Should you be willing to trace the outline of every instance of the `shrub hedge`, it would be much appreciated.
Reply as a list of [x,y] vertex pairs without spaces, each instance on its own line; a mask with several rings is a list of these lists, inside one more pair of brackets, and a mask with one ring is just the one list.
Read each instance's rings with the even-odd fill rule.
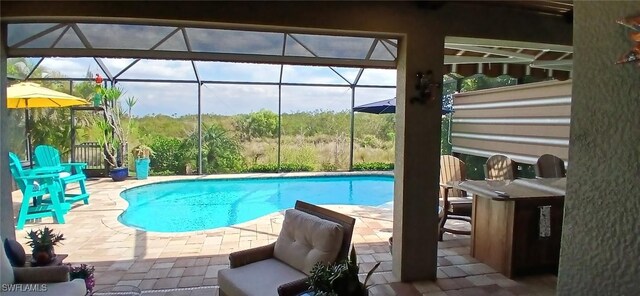
[[257,164],[250,166],[243,171],[248,172],[269,173],[284,172],[308,172],[313,170],[312,166],[306,164],[294,163],[282,163],[279,171],[277,164]]
[[371,162],[370,162],[368,163],[357,163],[353,165],[353,170],[356,171],[386,171],[393,170],[394,168],[394,163]]

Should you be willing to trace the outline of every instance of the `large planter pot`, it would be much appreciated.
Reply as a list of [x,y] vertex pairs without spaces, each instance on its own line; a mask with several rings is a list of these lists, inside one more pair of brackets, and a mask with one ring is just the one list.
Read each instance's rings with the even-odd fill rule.
[[113,181],[124,181],[128,176],[128,168],[124,167],[125,168],[119,168],[111,169],[110,172],[110,177],[111,177]]
[[143,180],[147,179],[149,173],[150,159],[148,158],[139,158],[135,160],[135,162],[136,176],[138,180]]

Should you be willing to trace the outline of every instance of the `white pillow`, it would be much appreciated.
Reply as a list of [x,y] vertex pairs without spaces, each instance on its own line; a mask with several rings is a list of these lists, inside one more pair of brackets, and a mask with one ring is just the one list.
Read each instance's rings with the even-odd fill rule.
[[334,263],[340,250],[343,238],[343,227],[339,224],[331,221],[325,220],[313,215],[294,209],[290,209],[285,212],[285,216],[281,231],[275,244],[274,257],[302,272],[309,275],[312,268],[317,262]]

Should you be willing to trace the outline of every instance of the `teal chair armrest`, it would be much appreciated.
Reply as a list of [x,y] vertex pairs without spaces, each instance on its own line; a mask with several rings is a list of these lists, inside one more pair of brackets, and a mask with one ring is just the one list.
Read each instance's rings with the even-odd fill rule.
[[56,167],[51,166],[53,167],[39,167],[27,170],[23,170],[26,175],[32,175],[51,174],[56,174],[61,172],[64,171],[64,168],[60,166],[54,166]]
[[64,164],[60,164],[65,168],[65,171],[70,173],[73,174],[84,174],[83,171],[83,170],[87,165],[87,163],[62,163]]
[[82,173],[82,170],[87,167],[87,163],[62,163],[64,164],[60,164],[66,169],[64,170],[68,172],[72,172],[74,171],[77,173]]
[[76,162],[74,163],[65,163],[61,164],[64,166],[68,166],[84,168],[87,167],[87,163],[84,163]]
[[16,179],[27,180],[35,180],[48,179],[52,179],[59,178],[59,174],[57,173],[53,174],[37,174],[21,176],[17,176],[13,177]]

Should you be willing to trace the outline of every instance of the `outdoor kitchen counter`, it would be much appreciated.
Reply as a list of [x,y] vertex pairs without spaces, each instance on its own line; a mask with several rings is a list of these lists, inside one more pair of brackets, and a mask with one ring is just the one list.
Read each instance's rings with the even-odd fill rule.
[[558,267],[562,224],[564,195],[566,184],[566,178],[555,178],[553,179],[523,179],[503,181],[459,181],[448,183],[454,188],[464,190],[473,195],[472,231],[471,238],[471,255],[480,261],[487,264],[499,272],[509,277],[520,275],[549,272],[556,272]]

